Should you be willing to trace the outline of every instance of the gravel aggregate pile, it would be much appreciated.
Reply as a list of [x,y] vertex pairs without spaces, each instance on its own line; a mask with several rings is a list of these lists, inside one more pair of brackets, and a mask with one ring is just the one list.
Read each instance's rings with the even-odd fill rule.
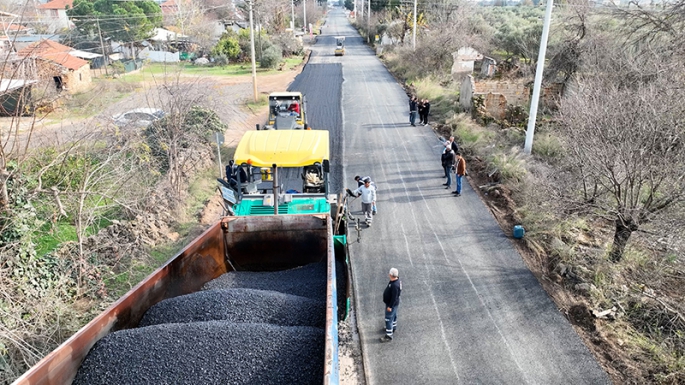
[[74,381],[73,385],[124,384],[130,385],[143,384],[321,384],[323,378],[324,354],[324,329],[303,326],[289,327],[264,324],[244,324],[221,321],[209,321],[186,324],[165,324],[118,331],[107,335],[93,347],[81,366]]
[[168,299],[160,302],[149,309],[144,316],[139,325],[140,327],[168,323],[185,323],[218,320],[247,323],[266,323],[284,326],[304,326],[325,327],[325,301],[271,291],[248,289],[221,289],[202,291]]
[[314,263],[293,269],[273,272],[251,272],[247,271],[229,272],[207,283],[203,286],[203,290],[227,289],[232,288],[247,288],[261,290],[268,290],[325,301],[326,295],[327,271],[326,261],[318,263]]

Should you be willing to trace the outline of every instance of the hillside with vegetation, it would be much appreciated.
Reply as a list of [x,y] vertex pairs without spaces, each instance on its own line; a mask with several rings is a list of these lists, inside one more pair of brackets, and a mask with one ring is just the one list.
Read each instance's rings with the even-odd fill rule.
[[[265,96],[254,102],[250,82],[249,29],[227,30],[213,39],[203,27],[218,17],[231,17],[217,1],[193,1],[195,18],[182,19],[187,13],[162,14],[156,2],[139,1],[116,4],[101,1],[77,0],[69,12],[78,28],[60,31],[60,42],[91,51],[118,39],[128,46],[142,44],[156,27],[182,25],[193,43],[180,47],[200,60],[177,63],[149,63],[134,57],[108,62],[107,71],[100,67],[84,91],[56,90],[53,77],[41,72],[31,88],[17,93],[26,107],[0,117],[0,384],[9,384],[164,262],[206,226],[205,207],[216,188],[217,158],[213,132],[226,133],[227,143],[220,149],[223,160],[230,158],[238,131],[250,128],[265,109]],[[264,26],[255,37],[260,89],[281,90],[302,67],[304,44],[285,29],[285,19],[267,25],[267,13],[257,16]],[[120,126],[112,117],[143,106],[162,110],[165,116],[144,127]],[[0,80],[8,83],[23,79],[24,74],[16,70],[33,59],[0,50]],[[19,15],[8,23],[37,28],[42,20],[25,6],[6,9]],[[143,68],[125,73],[124,62],[137,60]],[[309,14],[314,25],[323,12],[313,7]],[[1,12],[7,4],[0,2]]]
[[[416,48],[412,47],[413,8],[393,3],[355,24],[363,35],[384,37],[374,44],[390,71],[405,84],[408,93],[431,101],[431,111],[438,121],[433,126],[439,136],[454,136],[468,159],[470,180],[508,234],[516,223],[524,226],[527,235],[517,245],[528,265],[616,384],[677,384],[685,382],[685,278],[682,227],[685,221],[685,170],[685,105],[677,95],[685,84],[684,58],[685,5],[681,0],[660,8],[639,7],[617,8],[591,7],[580,1],[555,5],[542,86],[557,85],[563,92],[555,105],[540,109],[531,156],[523,153],[529,105],[508,106],[503,118],[490,115],[474,97],[472,110],[465,110],[459,103],[461,79],[451,73],[454,52],[463,47],[471,47],[497,62],[496,74],[487,81],[532,83],[538,58],[544,6],[477,7],[467,3],[418,3]],[[473,76],[477,82],[484,79],[477,62]]]

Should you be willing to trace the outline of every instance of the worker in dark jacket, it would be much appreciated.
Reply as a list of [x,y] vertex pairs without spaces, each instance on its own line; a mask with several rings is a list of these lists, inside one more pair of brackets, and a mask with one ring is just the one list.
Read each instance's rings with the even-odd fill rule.
[[455,155],[452,151],[451,147],[446,147],[444,152],[441,156],[442,165],[447,179],[446,183],[442,184],[447,187],[445,188],[450,190],[452,179],[451,180],[452,169],[455,164]]
[[385,304],[385,336],[380,338],[380,342],[388,342],[392,341],[394,332],[395,332],[397,325],[397,314],[400,301],[400,296],[402,287],[397,268],[390,268],[389,275],[390,280],[383,293],[383,300]]
[[411,126],[415,126],[415,122],[418,114],[418,101],[416,97],[417,96],[412,96],[409,101],[410,122]]
[[424,126],[428,125],[428,118],[430,111],[430,103],[428,99],[423,99],[422,103],[423,107],[423,108],[420,114],[421,121],[420,121]]

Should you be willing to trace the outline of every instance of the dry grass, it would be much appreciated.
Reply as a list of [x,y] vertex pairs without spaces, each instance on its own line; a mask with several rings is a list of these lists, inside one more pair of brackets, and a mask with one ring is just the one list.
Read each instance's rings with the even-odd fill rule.
[[[556,135],[543,125],[536,135],[534,147],[535,157],[522,155],[524,136],[520,129],[492,125],[485,127],[475,124],[468,115],[459,113],[455,107],[440,112],[439,132],[444,136],[454,135],[468,159],[470,178],[476,185],[497,184],[496,192],[482,198],[500,209],[494,212],[505,230],[517,221],[526,227],[525,247],[520,250],[528,265],[561,309],[582,309],[600,311],[615,308],[614,319],[575,319],[569,310],[570,321],[616,384],[683,384],[685,380],[685,271],[679,267],[684,262],[672,253],[653,247],[656,243],[649,234],[635,234],[621,263],[610,262],[608,256],[613,234],[613,223],[595,218],[587,212],[576,212],[556,200],[547,187],[556,171],[554,165],[565,156],[562,145]],[[412,85],[420,98],[435,99],[452,91],[429,79],[415,80]],[[589,291],[578,291],[575,286],[581,283],[591,284]]]
[[[649,235],[635,234],[622,261],[618,263],[611,262],[608,257],[613,231],[612,223],[583,215],[563,213],[563,204],[555,204],[537,190],[529,187],[513,195],[515,202],[524,205],[518,211],[527,230],[526,236],[528,243],[538,246],[524,251],[524,257],[533,270],[537,265],[542,283],[560,308],[568,308],[577,303],[585,303],[590,310],[602,311],[614,308],[613,318],[595,320],[596,332],[580,328],[576,329],[617,384],[679,384],[685,382],[685,310],[683,294],[685,290],[685,273],[678,268],[683,263],[672,255],[649,247]],[[528,174],[527,183],[537,186],[544,186],[544,181]],[[592,284],[590,291],[576,290],[578,283]]]

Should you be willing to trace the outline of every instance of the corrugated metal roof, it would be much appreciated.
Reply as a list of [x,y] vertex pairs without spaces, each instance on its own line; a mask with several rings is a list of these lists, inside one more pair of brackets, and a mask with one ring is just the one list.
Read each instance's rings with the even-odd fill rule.
[[76,57],[84,59],[93,59],[98,57],[102,57],[103,55],[95,53],[85,51],[77,50],[71,50],[73,51],[69,51],[69,54]]
[[2,79],[0,82],[0,93],[4,93],[10,91],[21,88],[27,85],[33,84],[37,82],[36,80],[14,79]]

